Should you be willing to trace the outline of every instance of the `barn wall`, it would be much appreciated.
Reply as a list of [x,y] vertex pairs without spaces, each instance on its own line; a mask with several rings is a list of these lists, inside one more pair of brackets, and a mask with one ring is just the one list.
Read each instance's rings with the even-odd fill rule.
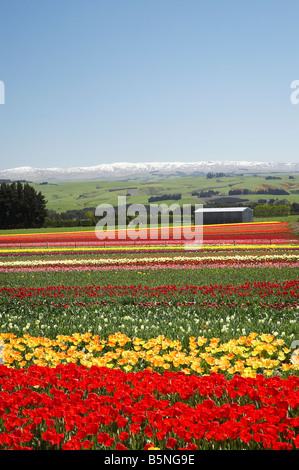
[[234,211],[224,212],[203,212],[203,224],[206,225],[219,224],[240,223],[244,222],[244,223],[253,221],[253,211],[250,210],[241,212],[241,211],[232,212]]
[[241,223],[242,221],[242,213],[240,212],[213,212],[209,213],[205,212],[203,214],[203,225],[216,224],[237,223]]
[[243,214],[243,222],[253,222],[253,211],[248,209],[249,210],[245,210],[242,214]]

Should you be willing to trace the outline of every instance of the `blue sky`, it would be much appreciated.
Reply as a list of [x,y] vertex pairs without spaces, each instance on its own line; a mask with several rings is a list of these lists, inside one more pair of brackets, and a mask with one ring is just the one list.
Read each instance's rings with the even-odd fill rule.
[[205,0],[0,0],[0,80],[5,84],[5,104],[0,104],[0,170],[22,166],[45,167],[62,167],[89,166],[111,162],[237,160],[298,161],[299,127],[299,106],[291,103],[291,82],[299,79],[298,26],[299,0]]

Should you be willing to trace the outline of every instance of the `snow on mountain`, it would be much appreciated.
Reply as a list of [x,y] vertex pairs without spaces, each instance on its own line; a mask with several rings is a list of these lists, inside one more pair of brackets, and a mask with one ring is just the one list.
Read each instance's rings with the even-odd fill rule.
[[107,164],[102,164],[88,167],[58,168],[34,168],[27,166],[16,168],[0,170],[0,180],[16,180],[39,181],[64,180],[62,181],[109,179],[121,179],[128,178],[132,179],[144,176],[154,177],[158,175],[173,176],[190,176],[202,173],[205,174],[211,171],[218,172],[227,172],[250,173],[255,171],[264,172],[281,172],[286,171],[291,172],[295,172],[299,171],[299,163],[291,162],[263,162],[241,161],[204,161],[202,162],[141,162],[137,163],[123,162]]

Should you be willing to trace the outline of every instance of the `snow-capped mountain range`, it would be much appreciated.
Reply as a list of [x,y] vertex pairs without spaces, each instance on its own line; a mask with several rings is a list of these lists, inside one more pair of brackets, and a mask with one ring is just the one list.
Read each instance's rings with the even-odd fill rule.
[[27,166],[10,169],[0,170],[0,180],[5,180],[47,181],[56,180],[67,181],[99,180],[110,179],[117,180],[156,177],[198,176],[206,174],[209,172],[218,172],[243,174],[255,172],[299,172],[299,163],[291,162],[264,162],[242,161],[200,161],[198,162],[148,162],[136,163],[124,162],[107,164],[103,164],[87,167],[59,168],[34,168]]

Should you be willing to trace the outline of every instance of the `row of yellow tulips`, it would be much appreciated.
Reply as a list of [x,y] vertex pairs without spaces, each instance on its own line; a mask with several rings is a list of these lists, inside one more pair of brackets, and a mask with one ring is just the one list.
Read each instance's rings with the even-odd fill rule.
[[82,334],[76,333],[70,336],[59,335],[54,339],[26,335],[17,338],[14,334],[0,334],[0,339],[4,346],[4,364],[10,367],[19,368],[27,367],[33,364],[54,367],[61,364],[75,363],[90,367],[94,365],[131,371],[146,369],[162,369],[181,370],[188,374],[197,373],[201,375],[215,372],[227,374],[239,374],[245,377],[249,376],[254,377],[259,373],[269,376],[286,371],[294,372],[299,370],[298,351],[292,351],[286,347],[284,341],[274,335],[254,333],[221,343],[220,338],[190,337],[188,346],[184,348],[180,341],[166,338],[162,335],[148,340],[137,338],[132,339],[118,332],[105,339],[89,333]]

